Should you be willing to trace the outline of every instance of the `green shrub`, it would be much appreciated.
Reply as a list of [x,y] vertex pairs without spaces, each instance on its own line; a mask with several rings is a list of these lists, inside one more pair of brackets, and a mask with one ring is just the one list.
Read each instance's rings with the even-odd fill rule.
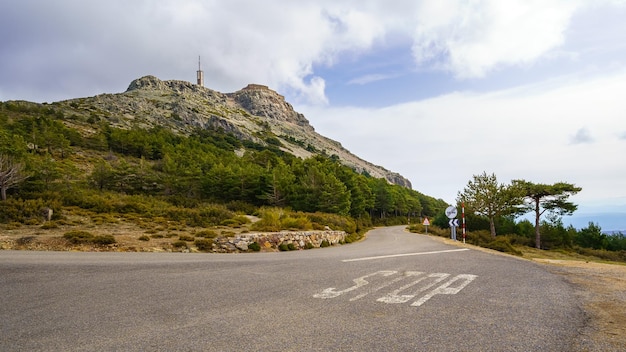
[[320,231],[324,231],[326,228],[326,226],[320,224],[315,222],[313,222],[312,225],[312,230]]
[[364,234],[366,232],[373,227],[373,223],[368,213],[365,213],[359,217],[355,219],[357,227],[357,232]]
[[412,233],[423,233],[424,226],[417,224],[413,224],[409,226],[408,226],[407,230]]
[[364,235],[365,234],[357,233],[352,233],[354,234],[349,234],[346,236],[345,237],[345,243],[351,243],[356,242],[362,239]]
[[252,223],[251,222],[251,221],[247,216],[241,215],[237,215],[232,219],[238,222],[243,225],[244,224]]
[[[466,232],[466,242],[474,245],[481,246],[485,246],[495,240],[491,235],[489,230],[479,230],[477,231],[470,231]],[[450,229],[447,229],[447,236],[450,237]],[[457,234],[457,238],[459,238],[458,233]]]
[[[323,229],[327,226],[334,230],[340,230],[345,232],[349,234],[356,232],[357,227],[356,222],[352,218],[335,214],[331,214],[323,213],[315,212],[317,213],[307,213],[307,216],[313,224],[313,228],[318,229]],[[317,222],[317,226],[315,225]]]
[[217,225],[223,221],[234,216],[233,212],[232,212],[222,205],[210,204],[202,207],[198,209],[197,213],[192,214],[196,216],[191,219],[193,221],[186,221],[191,226],[212,226]]
[[226,208],[231,211],[234,212],[246,214],[253,214],[257,209],[254,205],[241,201],[231,201],[226,204]]
[[327,240],[325,239],[321,242],[320,247],[321,248],[327,247],[331,246],[330,242]]
[[39,228],[44,229],[54,229],[58,228],[58,227],[57,223],[53,221],[50,221],[45,223]]
[[279,251],[289,251],[289,248],[287,243],[284,242],[280,244],[279,245],[278,247]]
[[313,226],[311,222],[308,218],[304,216],[300,216],[296,217],[287,216],[280,220],[281,224],[281,228],[285,229],[296,230],[309,230],[313,228]]
[[219,224],[222,226],[234,227],[236,228],[241,226],[241,223],[233,219],[226,219]]
[[6,226],[6,230],[12,230],[20,228],[22,225],[21,223],[17,222],[11,222]]
[[97,214],[93,216],[92,215],[91,219],[95,224],[100,225],[108,223],[114,224],[119,222],[120,221],[111,214]]
[[89,243],[94,237],[94,235],[86,231],[73,230],[75,231],[70,231],[64,234],[63,237],[71,243],[74,244]]
[[[450,238],[451,234],[450,232],[450,228],[442,228],[438,226],[434,225],[432,225],[428,227],[428,231],[429,235],[433,235],[441,237],[445,237]],[[457,238],[461,238],[463,236],[462,235],[461,231],[457,231]]]
[[24,224],[27,225],[38,225],[40,222],[40,220],[36,218],[32,218],[24,220]]
[[263,208],[259,210],[261,218],[262,219],[252,224],[252,229],[258,231],[277,232],[281,230],[281,226],[280,217],[283,211],[282,209],[278,208]]
[[86,244],[107,245],[111,244],[116,243],[116,238],[112,235],[94,235],[86,231],[74,230],[76,231],[69,231],[62,236],[71,243],[74,244]]
[[114,203],[115,201],[115,196],[111,193],[103,193],[96,190],[76,190],[72,192],[63,192],[63,203],[67,206],[76,206],[81,208],[90,210],[97,213],[107,213],[113,211],[115,207]]
[[408,227],[408,231],[414,233],[418,233],[425,234],[427,231],[429,235],[430,234],[431,234],[433,230],[432,227],[434,225],[430,225],[426,226],[421,223],[414,223],[409,226]]
[[310,249],[314,248],[314,245],[310,242],[306,242],[304,249]]
[[169,224],[168,223],[168,219],[165,218],[160,216],[159,216],[152,218],[152,222],[156,224],[165,225]]
[[58,219],[60,220],[53,221],[57,226],[60,225],[73,225],[74,223],[74,221],[70,221],[66,219]]
[[228,219],[227,219],[221,222],[221,225],[226,226],[235,227],[239,227],[244,224],[251,223],[250,219],[245,216],[241,215],[238,215],[232,218]]
[[138,240],[143,241],[150,241],[150,237],[146,235],[141,235],[138,239]]
[[195,240],[194,236],[186,235],[179,235],[179,240],[184,241],[191,242]]
[[578,246],[573,249],[579,254],[587,256],[592,256],[603,260],[616,261],[626,262],[626,251],[622,250],[623,251],[611,251],[600,249],[595,249],[583,247],[578,247]]
[[212,241],[207,239],[196,239],[194,243],[197,248],[202,251],[208,251],[212,250]]
[[[61,209],[61,204],[57,201],[38,199],[29,199],[25,200],[21,199],[9,198],[6,200],[0,202],[0,223],[6,223],[15,222],[24,223],[28,222],[32,225],[37,225],[44,219],[40,210],[47,207],[54,209]],[[56,218],[58,214],[54,213],[53,218]]]
[[178,240],[172,243],[172,245],[173,247],[178,248],[188,248],[187,243],[186,241]]
[[502,236],[506,238],[507,238],[512,245],[519,245],[523,246],[532,247],[534,246],[534,239],[532,238],[527,237],[518,235],[505,235],[507,236]]
[[154,234],[150,236],[153,238],[156,239],[164,238],[165,236],[161,234]]
[[93,243],[99,245],[108,245],[116,243],[116,238],[112,235],[97,235],[90,241]]
[[496,237],[496,239],[484,245],[484,247],[506,253],[514,254],[515,255],[522,256],[522,252],[514,248],[506,237]]
[[255,252],[257,252],[261,250],[261,247],[259,243],[258,242],[254,242],[250,244],[249,243],[248,248],[251,250]]
[[297,248],[295,244],[293,243],[288,243],[287,247],[289,251],[290,250],[291,251],[292,250],[296,250]]
[[218,237],[218,233],[214,231],[210,230],[202,230],[195,233],[195,237],[210,238],[214,238]]

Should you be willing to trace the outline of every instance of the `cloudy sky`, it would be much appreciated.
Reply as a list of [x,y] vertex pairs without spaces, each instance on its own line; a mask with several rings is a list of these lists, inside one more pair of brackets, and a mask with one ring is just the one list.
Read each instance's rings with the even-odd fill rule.
[[150,74],[162,79],[194,80],[200,54],[207,87],[223,92],[233,92],[251,83],[265,84],[282,94],[309,119],[318,132],[342,143],[349,150],[363,158],[408,177],[416,190],[452,203],[474,174],[495,173],[501,183],[517,178],[539,183],[570,182],[584,189],[572,199],[583,208],[626,212],[626,0],[289,0],[137,0],[22,0],[0,2],[0,101],[19,99],[46,102],[125,91],[131,80]]

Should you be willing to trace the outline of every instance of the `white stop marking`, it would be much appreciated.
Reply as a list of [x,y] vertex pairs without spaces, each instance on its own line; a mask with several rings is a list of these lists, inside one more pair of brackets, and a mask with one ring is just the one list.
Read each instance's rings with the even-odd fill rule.
[[428,274],[417,271],[408,271],[399,274],[397,271],[384,270],[379,271],[353,279],[353,285],[343,289],[339,290],[333,287],[324,289],[319,293],[313,295],[314,298],[326,299],[334,298],[351,293],[356,293],[349,301],[355,301],[364,297],[370,294],[376,293],[386,288],[395,288],[375,300],[378,302],[393,304],[405,303],[417,299],[410,304],[412,306],[420,306],[433,297],[437,295],[454,295],[458,293],[475,279],[478,275],[462,274],[450,278],[451,275],[446,273],[436,273]]

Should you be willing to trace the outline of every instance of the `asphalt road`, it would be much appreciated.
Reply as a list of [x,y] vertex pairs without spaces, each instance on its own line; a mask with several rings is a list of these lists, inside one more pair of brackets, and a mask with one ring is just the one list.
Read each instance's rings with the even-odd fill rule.
[[585,319],[571,288],[563,279],[528,261],[447,245],[424,236],[404,232],[402,226],[372,230],[365,241],[337,247],[280,253],[223,254],[143,253],[97,253],[0,251],[0,351],[569,351],[574,338]]

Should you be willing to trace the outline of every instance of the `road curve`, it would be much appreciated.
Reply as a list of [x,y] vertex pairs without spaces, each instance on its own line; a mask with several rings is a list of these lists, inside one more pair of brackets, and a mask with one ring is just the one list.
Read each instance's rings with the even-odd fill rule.
[[572,289],[562,278],[529,261],[451,246],[422,235],[410,234],[401,226],[372,230],[364,241],[344,246],[293,252],[236,254],[132,253],[97,253],[0,251],[0,351],[540,351],[568,351],[585,318]]

